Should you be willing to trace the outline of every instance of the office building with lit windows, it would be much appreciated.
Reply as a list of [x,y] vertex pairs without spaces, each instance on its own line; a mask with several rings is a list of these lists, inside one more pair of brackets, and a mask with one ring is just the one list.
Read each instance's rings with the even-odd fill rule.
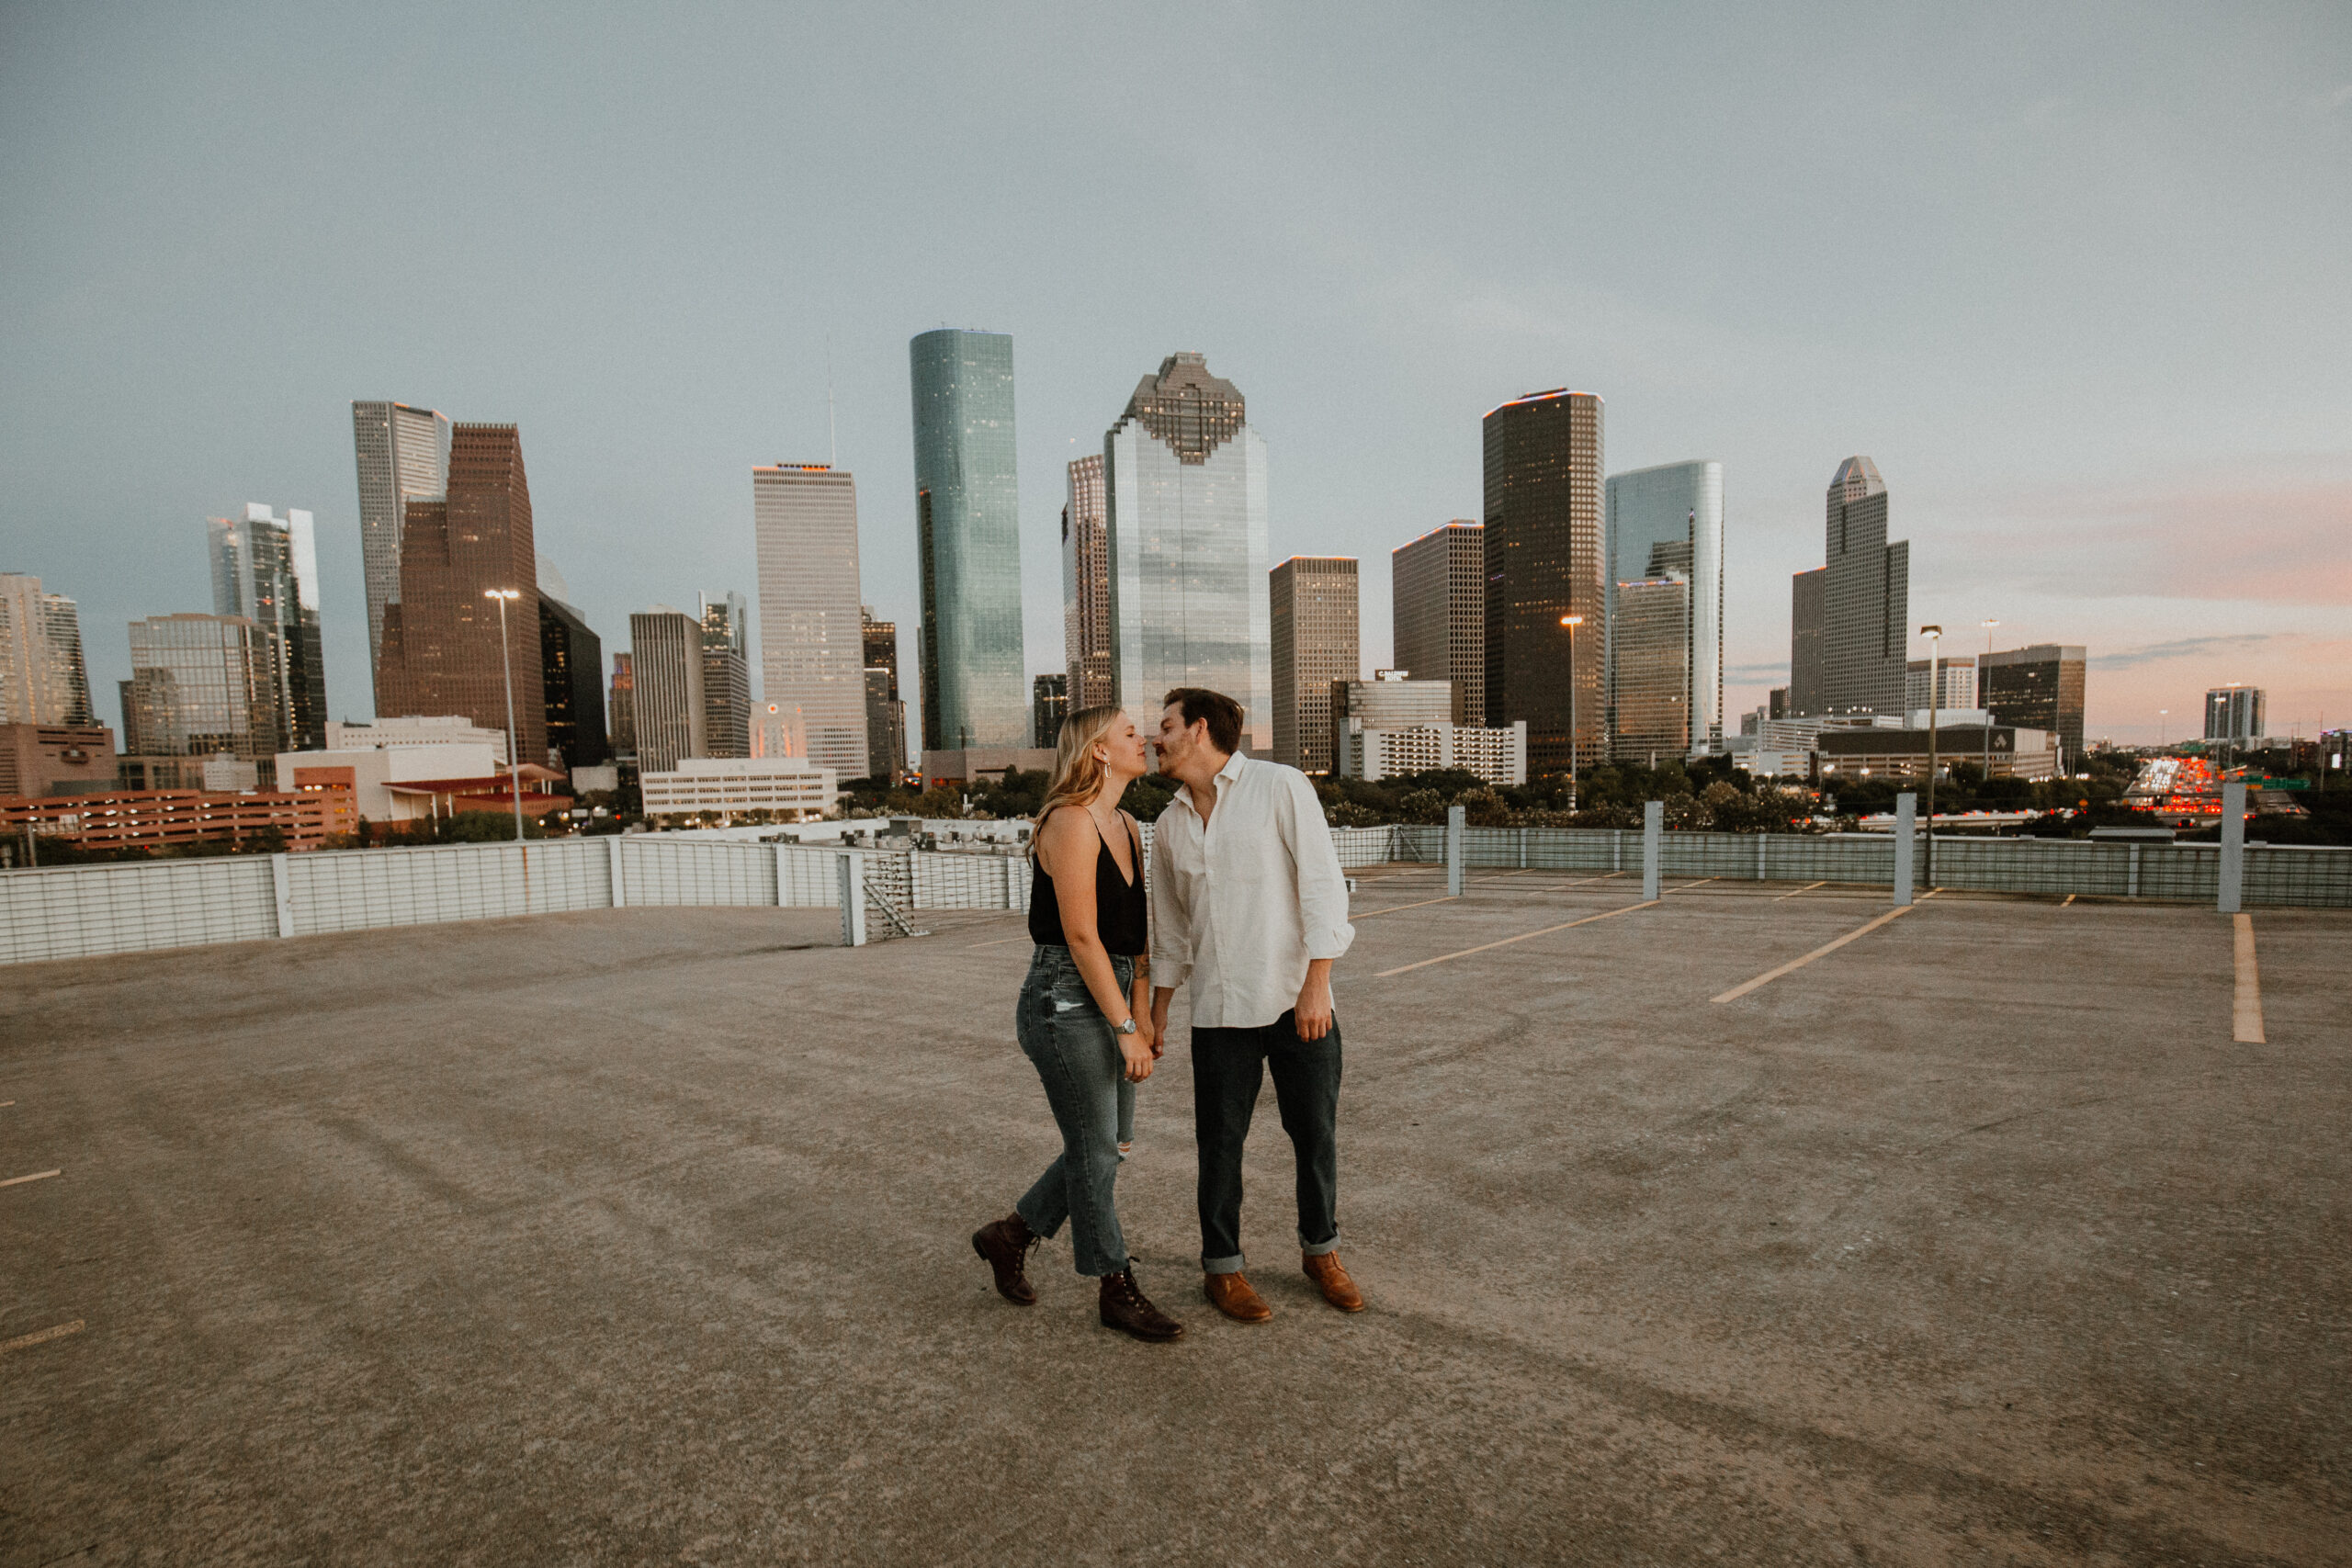
[[1482,524],[1457,518],[1392,551],[1393,660],[1396,667],[1419,679],[1445,680],[1453,684],[1453,723],[1482,726],[1485,716],[1485,575]]
[[270,630],[245,617],[187,613],[151,617],[130,625],[131,678],[122,683],[124,756],[159,758],[225,756],[250,763],[274,760],[282,748],[284,692],[279,683],[277,649]]
[[1822,626],[1822,712],[1832,716],[1903,714],[1909,635],[1907,541],[1888,542],[1890,494],[1871,458],[1857,455],[1843,462],[1827,491]]
[[1068,464],[1068,496],[1062,515],[1061,549],[1067,686],[1072,712],[1113,703],[1109,558],[1102,457],[1091,454]]
[[75,600],[44,591],[39,577],[0,573],[0,724],[85,728],[95,725]]
[[639,775],[673,769],[684,759],[708,757],[707,720],[702,627],[697,618],[659,604],[650,610],[631,615],[631,704]]
[[2085,744],[2086,675],[2086,649],[2081,645],[2042,645],[1991,652],[1977,660],[1976,699],[1996,723],[2028,728],[2052,733],[2069,765],[2081,757]]
[[1141,379],[1118,422],[1105,434],[1104,460],[1115,698],[1150,724],[1168,689],[1202,686],[1228,694],[1244,708],[1244,749],[1262,757],[1272,744],[1270,606],[1263,586],[1269,568],[1266,445],[1247,420],[1244,398],[1233,383],[1209,374],[1203,355],[1180,351]]
[[927,750],[1023,745],[1031,731],[1022,611],[1012,340],[1004,334],[942,328],[918,335],[909,345],[913,408],[917,539],[922,617],[921,640],[923,746]]
[[[1611,681],[1612,692],[1613,754],[1618,761],[1650,767],[1682,758],[1694,747],[1690,663],[1695,584],[1681,573],[1661,570],[1645,579],[1612,584]],[[1658,546],[1656,553],[1667,556],[1671,547]]]
[[1599,395],[1559,389],[1516,398],[1488,412],[1483,422],[1486,608],[1486,717],[1489,728],[1527,720],[1529,767],[1536,775],[1559,774],[1601,761],[1606,753],[1607,718],[1603,682],[1607,606],[1603,519],[1604,403]]
[[747,648],[746,603],[741,594],[730,592],[716,600],[707,595],[701,597],[699,617],[702,631],[707,755],[714,758],[744,758],[752,755],[752,713]]

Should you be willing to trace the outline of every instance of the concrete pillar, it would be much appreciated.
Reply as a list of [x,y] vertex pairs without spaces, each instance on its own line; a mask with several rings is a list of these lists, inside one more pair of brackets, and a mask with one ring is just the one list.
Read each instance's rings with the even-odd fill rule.
[[2221,829],[2218,911],[2234,915],[2242,910],[2245,855],[2245,825],[2246,785],[2242,780],[2224,784]]
[[1464,884],[1465,808],[1457,805],[1449,807],[1445,831],[1445,857],[1448,897],[1461,897]]
[[1917,795],[1905,791],[1897,795],[1894,831],[1894,905],[1899,908],[1910,906],[1914,900],[1914,875],[1916,843]]
[[1643,897],[1645,900],[1657,900],[1660,897],[1660,863],[1663,826],[1663,802],[1653,800],[1645,804],[1643,840]]
[[864,855],[858,851],[842,851],[836,856],[842,945],[858,946],[867,943],[866,909],[864,885]]
[[611,907],[616,908],[628,907],[623,871],[623,839],[616,833],[605,840],[608,847],[610,896]]

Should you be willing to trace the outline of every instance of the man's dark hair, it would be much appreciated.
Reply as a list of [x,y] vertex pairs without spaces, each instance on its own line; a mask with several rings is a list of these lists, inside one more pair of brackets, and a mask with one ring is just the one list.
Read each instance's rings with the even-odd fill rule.
[[1179,687],[1167,692],[1162,705],[1178,705],[1185,726],[1206,721],[1210,743],[1218,750],[1230,754],[1239,750],[1244,710],[1232,698],[1212,689],[1194,687]]

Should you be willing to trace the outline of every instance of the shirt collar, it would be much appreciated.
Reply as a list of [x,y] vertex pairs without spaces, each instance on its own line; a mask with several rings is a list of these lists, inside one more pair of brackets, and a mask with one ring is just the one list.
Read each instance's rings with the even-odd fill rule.
[[1216,776],[1219,779],[1229,782],[1237,780],[1242,772],[1245,757],[1243,753],[1238,750],[1229,755],[1227,762],[1221,768]]

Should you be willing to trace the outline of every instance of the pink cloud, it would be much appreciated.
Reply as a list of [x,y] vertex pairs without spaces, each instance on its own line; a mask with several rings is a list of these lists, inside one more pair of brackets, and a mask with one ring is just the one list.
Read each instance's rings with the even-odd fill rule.
[[2003,575],[2042,590],[2079,597],[2139,597],[2338,604],[2352,602],[2352,479],[2284,478],[2228,487],[2063,491],[1983,529],[1978,537],[1992,559],[2010,567]]

